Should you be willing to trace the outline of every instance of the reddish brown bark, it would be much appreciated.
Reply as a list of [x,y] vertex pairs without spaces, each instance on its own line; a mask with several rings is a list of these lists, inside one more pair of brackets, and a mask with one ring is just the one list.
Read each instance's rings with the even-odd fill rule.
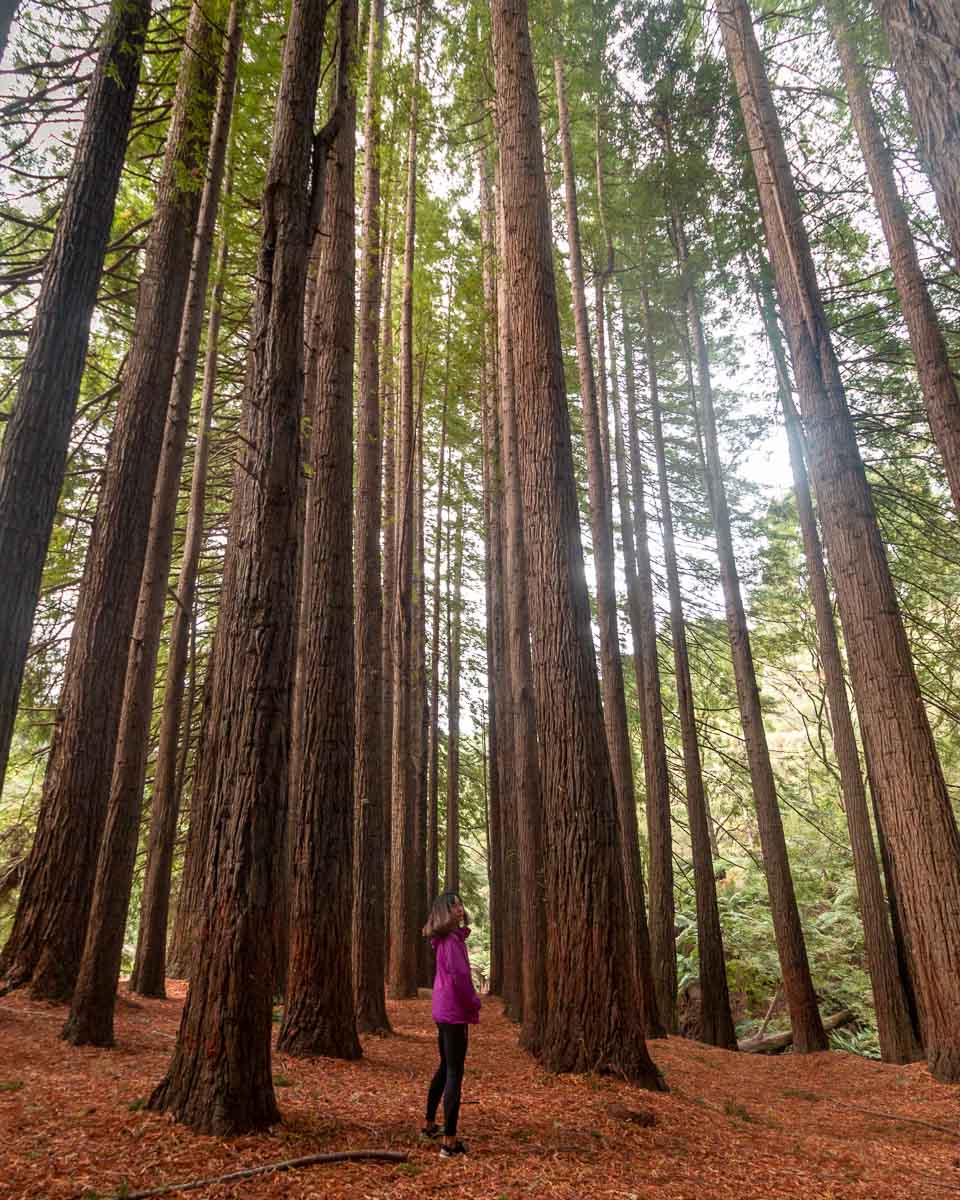
[[380,79],[383,49],[384,0],[374,0],[370,18],[367,65],[361,266],[358,322],[359,334],[355,587],[356,607],[355,635],[356,657],[355,821],[353,939],[353,964],[357,1027],[360,1033],[385,1033],[391,1030],[385,1007],[384,781],[385,742],[382,661],[383,599],[381,587],[381,435],[379,343],[382,272],[380,257]]
[[[16,564],[15,585],[0,590],[0,789],[4,779],[42,574],[66,467],[67,454],[87,348],[90,325],[111,226],[151,8],[150,0],[118,0],[112,7],[104,29],[101,52],[89,88],[84,117],[52,245],[49,250],[16,397],[0,446],[0,562]],[[12,19],[14,6],[8,4],[6,18]]]
[[540,727],[546,844],[544,897],[551,916],[546,946],[546,1019],[542,1050],[543,1065],[554,1071],[612,1071],[651,1087],[663,1086],[644,1041],[636,976],[631,967],[628,927],[620,920],[591,921],[588,914],[624,911],[626,901],[618,841],[617,800],[606,742],[591,635],[589,605],[584,575],[564,378],[536,83],[525,0],[492,0],[491,9],[503,194],[505,272],[514,314],[514,363],[517,392],[525,401],[518,409],[518,456],[529,535],[527,542],[533,673]]
[[296,542],[294,526],[300,465],[299,436],[303,390],[303,309],[307,258],[311,239],[310,176],[313,119],[323,34],[320,0],[293,0],[287,32],[263,205],[263,228],[245,404],[243,469],[237,471],[219,628],[221,660],[209,716],[198,796],[211,812],[200,954],[193,975],[171,1064],[148,1103],[203,1132],[227,1136],[272,1125],[279,1119],[271,1071],[272,919],[277,892],[287,780],[289,709],[291,696]]
[[749,12],[742,0],[722,0],[719,11],[725,47],[736,82],[748,134],[768,246],[784,317],[807,439],[808,463],[817,496],[825,543],[834,576],[840,615],[864,746],[898,882],[907,940],[913,955],[927,1058],[932,1074],[944,1081],[960,1081],[960,878],[960,838],[915,671],[823,307],[802,214]]
[[34,846],[23,883],[14,928],[4,953],[4,970],[14,985],[30,982],[35,996],[62,1000],[71,996],[78,972],[107,808],[128,656],[148,538],[153,491],[160,457],[201,196],[191,179],[202,176],[207,159],[224,12],[216,7],[207,13],[196,3],[191,12],[139,294],[130,351],[124,368],[104,477],[84,568],[46,775]]

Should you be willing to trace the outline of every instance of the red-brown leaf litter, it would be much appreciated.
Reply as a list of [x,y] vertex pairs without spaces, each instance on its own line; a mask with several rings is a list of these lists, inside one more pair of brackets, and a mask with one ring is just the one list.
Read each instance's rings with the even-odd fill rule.
[[[418,1139],[424,1093],[436,1059],[428,996],[388,1006],[396,1037],[364,1039],[364,1059],[354,1063],[274,1057],[282,1124],[270,1133],[229,1140],[198,1135],[141,1107],[165,1068],[175,1040],[185,985],[173,981],[168,1001],[120,999],[116,1049],[72,1048],[58,1039],[66,1011],[13,993],[0,1001],[0,1196],[28,1200],[109,1197],[320,1152],[372,1148],[407,1151],[407,1164],[338,1163],[210,1186],[183,1194],[201,1200],[356,1200],[453,1196],[467,1200],[517,1200],[521,1197],[612,1200],[741,1200],[780,1197],[893,1200],[960,1195],[960,1089],[935,1084],[922,1064],[892,1067],[839,1052],[769,1058],[733,1054],[677,1038],[652,1043],[653,1055],[668,1079],[670,1094],[656,1096],[610,1078],[547,1075],[516,1047],[516,1030],[501,1016],[497,1000],[486,999],[480,1028],[472,1029],[460,1128],[470,1156],[442,1161],[435,1146]],[[653,1126],[640,1123],[645,1112],[654,1114]]]

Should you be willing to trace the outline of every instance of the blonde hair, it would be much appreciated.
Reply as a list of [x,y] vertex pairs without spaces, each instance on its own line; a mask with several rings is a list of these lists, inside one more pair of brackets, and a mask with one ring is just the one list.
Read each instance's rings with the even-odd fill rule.
[[[444,936],[452,932],[459,926],[460,919],[453,911],[453,906],[460,898],[457,892],[448,891],[439,895],[435,900],[431,908],[426,925],[423,930],[423,935],[428,938]],[[464,910],[463,921],[467,922],[467,916]]]

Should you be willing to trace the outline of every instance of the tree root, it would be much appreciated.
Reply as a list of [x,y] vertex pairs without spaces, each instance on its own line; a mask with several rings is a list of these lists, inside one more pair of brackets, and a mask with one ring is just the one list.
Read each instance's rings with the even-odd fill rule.
[[315,1154],[205,1178],[169,1184],[156,1188],[134,1192],[120,1192],[113,1200],[142,1200],[174,1192],[193,1190],[216,1183],[232,1181],[270,1173],[296,1169],[322,1163],[369,1160],[401,1163],[408,1161],[407,1153],[382,1150],[354,1150],[340,1152]]

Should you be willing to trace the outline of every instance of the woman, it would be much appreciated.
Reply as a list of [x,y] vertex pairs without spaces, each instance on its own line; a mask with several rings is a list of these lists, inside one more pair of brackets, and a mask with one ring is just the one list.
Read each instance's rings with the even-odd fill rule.
[[[467,1025],[479,1023],[480,999],[474,988],[465,940],[469,935],[464,907],[456,893],[446,892],[435,900],[423,933],[430,939],[436,955],[436,972],[432,996],[432,1017],[437,1024],[440,1064],[429,1086],[423,1135],[433,1138],[442,1135],[441,1157],[450,1158],[467,1152],[467,1147],[456,1137],[464,1067],[468,1041]],[[442,1096],[444,1111],[444,1124],[442,1132],[435,1119]]]

